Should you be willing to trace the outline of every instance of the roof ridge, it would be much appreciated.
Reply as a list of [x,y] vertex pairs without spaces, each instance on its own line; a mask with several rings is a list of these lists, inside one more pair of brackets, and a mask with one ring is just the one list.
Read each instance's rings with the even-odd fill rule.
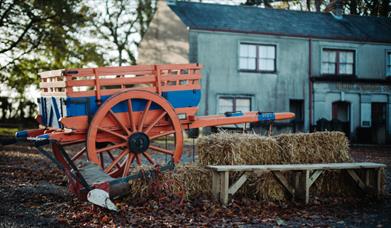
[[[245,5],[240,4],[238,5],[222,4],[218,3],[206,2],[194,2],[182,0],[177,0],[175,4],[189,4],[206,5],[210,5],[228,7],[239,7],[252,9],[263,10],[267,10],[284,12],[288,12],[306,14],[328,15],[332,16],[331,13],[325,12],[304,11],[302,10],[283,9],[275,8],[266,8],[257,6]],[[343,17],[348,17],[369,18],[374,18],[379,19],[390,20],[391,22],[391,17],[386,17],[367,15],[360,15],[344,14]]]

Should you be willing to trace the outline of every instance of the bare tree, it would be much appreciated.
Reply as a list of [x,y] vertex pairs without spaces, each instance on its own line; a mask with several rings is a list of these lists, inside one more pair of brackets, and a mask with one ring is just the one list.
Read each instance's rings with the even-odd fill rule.
[[[156,8],[156,2],[153,6],[152,0],[106,0],[104,6],[103,4],[104,9],[93,14],[91,22],[93,26],[92,34],[96,35],[100,39],[112,44],[115,49],[116,55],[111,57],[108,61],[116,63],[120,66],[128,62],[131,64],[136,64],[136,60],[133,51],[138,44],[140,40],[144,35],[149,24],[152,19],[154,12],[154,8]],[[98,8],[103,6],[98,2],[94,2]],[[103,47],[107,50],[108,47]]]

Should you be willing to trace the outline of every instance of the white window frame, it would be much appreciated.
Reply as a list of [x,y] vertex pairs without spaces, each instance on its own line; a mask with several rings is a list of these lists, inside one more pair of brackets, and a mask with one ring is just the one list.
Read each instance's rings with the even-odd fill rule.
[[[240,72],[250,72],[269,73],[276,73],[277,71],[277,45],[275,44],[255,43],[251,42],[241,42],[239,43],[238,54],[238,68]],[[256,46],[255,47],[255,56],[242,56],[241,53],[241,49],[242,45]],[[241,64],[241,60],[244,58],[254,58],[255,63],[255,67],[254,69],[242,68]],[[261,58],[260,49],[262,47],[273,47],[274,53],[274,58],[262,57]],[[260,68],[260,64],[262,61],[262,59],[271,60],[273,61],[273,70],[263,69]]]
[[[220,114],[224,114],[220,109],[220,99],[235,99],[233,100],[240,99],[248,99],[249,101],[249,106],[250,104],[249,110],[250,112],[253,108],[253,96],[251,95],[241,95],[223,94],[225,95],[221,95],[217,96],[217,109],[216,113]],[[235,125],[225,125],[221,127],[228,128],[244,128],[245,124],[237,124]],[[235,110],[236,105],[234,103],[233,105],[233,110],[231,111],[242,111],[240,110]],[[250,124],[246,124],[246,128],[250,128]],[[243,110],[242,112],[244,113]]]
[[[321,63],[320,67],[321,75],[330,76],[355,76],[356,74],[356,66],[357,62],[356,55],[356,50],[354,49],[334,48],[322,48],[321,51]],[[345,73],[339,73],[341,72],[340,70],[341,64],[350,64],[346,62],[342,63],[341,62],[340,57],[340,53],[348,52],[352,53],[353,60],[352,65],[352,73],[347,74]],[[324,71],[323,64],[327,62],[324,58],[324,52],[334,52],[335,54],[334,70],[334,72],[332,73],[324,73]]]

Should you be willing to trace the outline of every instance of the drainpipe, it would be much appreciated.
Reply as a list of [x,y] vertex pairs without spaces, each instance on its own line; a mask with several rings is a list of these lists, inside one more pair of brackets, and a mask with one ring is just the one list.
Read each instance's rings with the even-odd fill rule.
[[308,43],[309,47],[308,60],[308,71],[309,89],[309,130],[311,131],[312,118],[313,100],[312,102],[313,98],[312,96],[313,94],[313,87],[311,79],[312,74],[311,70],[312,64],[312,39],[310,38]]

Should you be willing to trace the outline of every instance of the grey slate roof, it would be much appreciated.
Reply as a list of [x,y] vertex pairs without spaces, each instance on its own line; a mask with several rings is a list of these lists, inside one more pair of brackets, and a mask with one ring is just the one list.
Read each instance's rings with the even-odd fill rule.
[[183,2],[179,1],[174,4],[168,6],[177,14],[184,24],[191,29],[234,32],[251,33],[292,36],[332,39],[340,39],[344,40],[391,43],[391,19],[378,17],[348,16],[344,14],[343,19],[339,20],[329,13],[323,13],[305,12],[288,10],[270,9],[248,6],[238,6],[214,4],[187,2]]

